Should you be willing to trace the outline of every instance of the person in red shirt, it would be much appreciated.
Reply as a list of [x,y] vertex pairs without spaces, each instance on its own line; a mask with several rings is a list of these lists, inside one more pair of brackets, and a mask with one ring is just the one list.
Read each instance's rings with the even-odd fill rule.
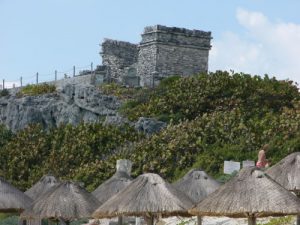
[[260,168],[264,168],[269,167],[269,162],[266,158],[266,153],[267,153],[269,149],[269,145],[267,144],[265,144],[259,151],[258,156],[258,160],[256,164],[256,167]]

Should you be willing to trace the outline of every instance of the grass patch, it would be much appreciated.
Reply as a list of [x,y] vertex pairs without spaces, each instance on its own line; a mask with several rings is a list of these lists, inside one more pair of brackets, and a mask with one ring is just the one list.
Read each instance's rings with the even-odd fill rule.
[[266,223],[257,223],[257,225],[292,225],[293,221],[294,221],[294,217],[292,216],[285,216],[287,217],[274,218],[270,219],[270,221]]
[[50,93],[54,93],[56,90],[56,86],[54,85],[43,83],[45,84],[32,85],[28,85],[21,89],[17,94],[18,97],[27,96],[35,96]]
[[9,91],[6,89],[4,89],[0,91],[0,97],[9,96]]
[[112,95],[117,97],[123,100],[126,100],[133,99],[142,92],[143,92],[145,88],[137,87],[126,87],[116,83],[111,83],[107,84],[103,84],[99,87],[102,92],[107,95]]

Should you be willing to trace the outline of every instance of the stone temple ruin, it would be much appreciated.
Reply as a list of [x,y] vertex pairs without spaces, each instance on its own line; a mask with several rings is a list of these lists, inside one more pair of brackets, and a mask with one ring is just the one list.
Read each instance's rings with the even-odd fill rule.
[[162,25],[146,26],[142,35],[142,41],[138,44],[133,44],[128,42],[105,39],[101,46],[102,65],[97,67],[95,74],[102,75],[103,79],[109,82],[115,82],[130,86],[148,86],[152,87],[158,84],[160,80],[166,77],[174,75],[187,76],[202,72],[207,72],[208,68],[208,58],[211,47],[210,42],[212,38],[211,33],[198,30],[191,30],[183,28],[160,26]]

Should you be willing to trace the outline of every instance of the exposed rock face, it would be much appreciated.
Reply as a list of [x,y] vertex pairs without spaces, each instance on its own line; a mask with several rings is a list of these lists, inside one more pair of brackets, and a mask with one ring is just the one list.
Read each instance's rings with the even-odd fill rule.
[[0,123],[4,124],[9,128],[14,131],[21,129],[32,123],[40,123],[46,128],[55,127],[62,123],[69,123],[75,125],[81,122],[96,122],[101,121],[107,117],[113,117],[118,115],[116,110],[121,106],[121,102],[115,97],[102,94],[95,86],[87,85],[67,85],[55,93],[36,96],[29,96],[18,98],[14,95],[0,98]]
[[159,121],[155,119],[151,118],[140,117],[138,121],[135,124],[135,129],[139,130],[137,131],[143,132],[147,135],[151,135],[151,134],[159,132],[159,131],[167,126],[167,125],[165,122]]
[[39,123],[46,129],[59,126],[61,124],[69,124],[76,125],[82,122],[87,123],[91,123],[102,122],[106,125],[110,124],[118,126],[128,124],[134,127],[137,131],[145,133],[147,135],[151,135],[160,131],[161,129],[166,127],[166,123],[150,118],[140,117],[137,122],[131,122],[126,118],[120,115],[117,111],[123,103],[114,96],[105,95],[93,85],[81,85],[67,84],[61,88],[55,93],[36,96],[29,96],[18,98],[15,91],[12,90],[10,96],[0,97],[0,124],[4,124],[13,131],[17,131],[26,127],[30,124]]

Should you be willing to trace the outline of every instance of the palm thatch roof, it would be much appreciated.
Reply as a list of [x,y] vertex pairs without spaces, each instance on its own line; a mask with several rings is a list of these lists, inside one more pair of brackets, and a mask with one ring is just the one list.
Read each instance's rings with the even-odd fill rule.
[[221,184],[211,177],[204,171],[200,169],[192,169],[182,178],[176,182],[174,184],[175,187],[183,192],[187,195],[196,203],[197,203],[202,200],[209,194],[215,191]]
[[179,215],[185,216],[188,215],[187,209],[192,207],[193,205],[192,201],[185,194],[178,190],[170,184],[166,182],[157,174],[147,173],[140,176],[134,180],[129,185],[98,208],[93,214],[93,218],[108,218],[122,215],[129,216],[143,216],[150,217],[156,215],[166,216]]
[[39,198],[39,197],[44,195],[48,190],[59,183],[58,179],[55,177],[51,175],[44,175],[40,180],[29,189],[25,192],[25,194],[35,200],[35,199]]
[[31,205],[33,200],[15,187],[6,181],[4,178],[0,177],[0,212],[20,212]]
[[217,216],[240,217],[258,217],[277,216],[299,214],[300,212],[300,201],[296,196],[285,189],[273,180],[261,170],[255,167],[245,167],[237,175],[210,195],[189,211],[192,215],[207,216]]
[[266,173],[282,186],[288,190],[298,192],[300,192],[300,152],[296,152],[289,155],[267,170]]
[[121,171],[117,171],[112,177],[103,183],[96,189],[92,192],[92,193],[99,201],[103,203],[123,189],[129,185],[132,179],[126,172]]
[[100,203],[92,194],[88,192],[82,187],[78,184],[70,181],[65,181],[53,187],[47,192],[42,196],[33,202],[32,206],[24,211],[21,215],[22,218],[32,219],[36,218],[41,219],[43,218],[56,219],[60,218],[66,221],[70,221],[81,218],[89,218],[91,215],[100,204]]

